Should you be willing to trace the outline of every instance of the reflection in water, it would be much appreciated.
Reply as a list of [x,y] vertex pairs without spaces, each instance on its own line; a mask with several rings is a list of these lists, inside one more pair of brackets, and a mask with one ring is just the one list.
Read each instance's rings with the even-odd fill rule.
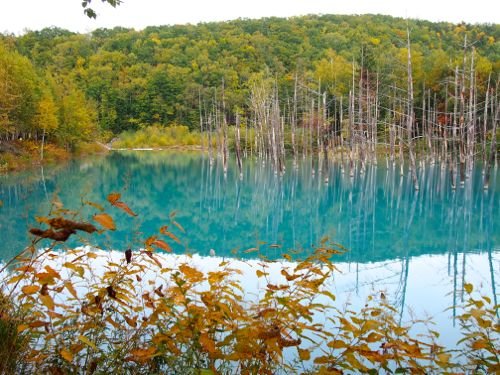
[[[211,166],[202,155],[187,153],[114,153],[106,158],[69,164],[64,170],[41,170],[36,174],[7,176],[0,179],[0,199],[5,203],[0,212],[1,234],[7,237],[2,254],[9,254],[22,247],[26,239],[23,233],[35,215],[48,214],[52,197],[55,191],[67,208],[78,209],[83,199],[103,203],[108,192],[121,191],[124,200],[140,215],[140,219],[132,222],[132,232],[127,218],[118,218],[119,230],[99,243],[121,249],[137,245],[133,240],[140,238],[137,230],[146,235],[151,234],[168,221],[168,214],[175,209],[178,220],[187,230],[185,247],[176,249],[207,254],[212,247],[220,254],[231,254],[230,250],[244,250],[264,242],[281,244],[286,249],[306,250],[326,236],[350,250],[339,259],[360,262],[409,257],[422,254],[490,251],[498,249],[500,224],[498,216],[500,182],[495,169],[490,190],[483,190],[479,170],[462,190],[451,191],[448,173],[437,165],[424,167],[420,169],[421,190],[414,191],[407,176],[401,176],[398,168],[368,167],[364,174],[357,173],[353,178],[341,173],[340,168],[330,168],[330,184],[325,184],[320,172],[313,175],[310,161],[304,160],[296,169],[288,165],[285,176],[277,176],[272,169],[258,161],[246,163],[242,180],[234,167],[225,176],[219,164]],[[261,246],[263,254],[271,258],[280,257],[283,250],[278,248],[271,250]]]
[[[260,253],[272,259],[280,258],[285,250],[295,249],[297,256],[303,256],[326,235],[350,250],[339,256],[337,261],[349,264],[357,270],[354,290],[358,290],[362,265],[372,262],[393,261],[399,267],[396,297],[399,305],[404,306],[410,279],[414,276],[412,257],[441,254],[447,260],[446,269],[453,281],[453,302],[462,298],[461,286],[472,271],[490,275],[491,294],[496,298],[494,276],[499,267],[494,257],[500,249],[499,195],[500,175],[493,169],[490,190],[482,190],[480,167],[462,189],[452,190],[447,171],[438,165],[421,164],[419,172],[420,190],[415,192],[407,173],[402,176],[398,167],[368,166],[364,173],[356,172],[352,178],[333,165],[329,169],[329,184],[325,184],[321,168],[313,174],[313,163],[305,158],[295,169],[289,162],[284,176],[276,175],[272,168],[258,160],[249,160],[244,166],[242,179],[234,166],[225,175],[220,164],[209,165],[208,158],[196,153],[148,152],[120,152],[104,158],[71,163],[64,168],[0,177],[0,199],[4,204],[0,211],[1,258],[6,259],[17,253],[28,241],[25,230],[33,224],[35,215],[47,215],[55,192],[67,208],[80,209],[83,201],[104,202],[107,194],[113,191],[122,192],[122,199],[141,215],[136,220],[107,207],[116,218],[118,230],[88,240],[104,248],[121,250],[140,246],[140,239],[157,232],[161,225],[169,224],[169,212],[176,210],[178,220],[186,230],[186,234],[176,232],[184,241],[183,246],[174,246],[176,252],[192,252],[208,255],[211,248],[220,256],[233,256],[235,249],[238,257],[256,257],[256,252],[245,252],[246,249],[257,247]],[[479,253],[488,258],[486,269],[473,270],[468,265],[469,253]],[[88,206],[82,209],[83,216],[90,216],[92,211]]]

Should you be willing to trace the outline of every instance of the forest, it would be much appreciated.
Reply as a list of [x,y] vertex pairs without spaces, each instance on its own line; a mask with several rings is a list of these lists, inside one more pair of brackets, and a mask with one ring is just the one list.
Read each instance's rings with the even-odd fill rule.
[[[378,83],[379,97],[394,97],[398,90],[406,90],[408,38],[411,42],[412,80],[415,100],[422,111],[422,101],[436,108],[438,118],[448,95],[453,95],[456,70],[468,81],[470,72],[462,72],[465,63],[469,70],[473,53],[474,84],[479,105],[483,103],[488,87],[494,94],[500,68],[500,27],[496,24],[473,25],[429,22],[371,15],[355,16],[326,15],[285,18],[242,19],[226,22],[150,27],[140,31],[118,27],[113,29],[99,29],[87,34],[78,34],[57,28],[29,31],[20,36],[0,34],[0,139],[45,138],[70,148],[82,140],[94,139],[97,133],[105,141],[125,131],[135,131],[153,125],[169,126],[173,124],[185,125],[192,130],[200,128],[200,113],[217,105],[229,124],[235,124],[238,116],[242,124],[252,122],[252,97],[256,97],[256,87],[272,87],[279,95],[279,105],[285,114],[294,96],[300,96],[295,109],[298,126],[305,126],[318,109],[311,109],[311,101],[323,96],[329,123],[338,121],[338,106],[347,114],[349,92]],[[447,106],[454,107],[450,99]],[[380,114],[381,119],[390,115]]]

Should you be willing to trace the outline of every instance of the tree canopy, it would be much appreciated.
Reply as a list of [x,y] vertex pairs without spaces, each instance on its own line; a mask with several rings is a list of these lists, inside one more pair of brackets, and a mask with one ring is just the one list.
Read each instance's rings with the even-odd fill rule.
[[[112,29],[98,29],[88,34],[77,34],[55,27],[27,33],[21,36],[0,35],[0,76],[7,74],[12,83],[0,94],[1,131],[5,135],[17,131],[36,133],[38,126],[33,119],[41,116],[40,100],[45,100],[44,111],[54,108],[58,118],[58,128],[54,127],[53,136],[68,140],[66,120],[71,123],[64,105],[83,106],[82,112],[73,109],[73,115],[79,114],[93,130],[96,126],[107,134],[137,129],[154,124],[182,124],[193,128],[198,127],[200,104],[224,95],[227,111],[238,109],[244,114],[250,103],[250,94],[255,77],[274,78],[282,97],[293,94],[294,79],[299,76],[302,86],[316,89],[319,84],[333,96],[347,95],[351,86],[353,65],[380,75],[381,84],[406,86],[406,29],[409,24],[411,31],[413,77],[417,97],[424,87],[439,97],[444,95],[442,83],[453,74],[455,67],[462,65],[464,39],[474,47],[478,87],[485,92],[489,75],[496,77],[500,70],[500,26],[495,24],[474,25],[430,22],[372,15],[354,16],[330,15],[312,16],[251,20],[241,19],[225,22],[203,23],[196,25],[152,26],[141,31],[120,27]],[[102,0],[115,7],[121,2],[115,0]],[[87,11],[92,2],[86,0],[82,5]],[[75,134],[85,135],[89,133],[76,130]],[[47,104],[51,95],[54,106]]]

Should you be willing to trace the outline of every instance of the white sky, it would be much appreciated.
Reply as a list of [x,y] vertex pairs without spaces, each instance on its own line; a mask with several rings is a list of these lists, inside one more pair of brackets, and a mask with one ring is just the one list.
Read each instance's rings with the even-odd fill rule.
[[100,27],[124,26],[139,29],[152,25],[165,25],[229,20],[239,18],[257,18],[269,16],[279,16],[284,17],[311,14],[359,14],[372,13],[440,21],[479,23],[500,23],[500,0],[322,0],[151,0],[124,0],[124,3],[115,9],[96,0],[92,1],[94,10],[99,14],[97,20],[90,20],[84,15],[80,0],[0,0],[0,32],[22,33],[24,29],[39,30],[45,27],[56,26],[73,31],[87,32]]

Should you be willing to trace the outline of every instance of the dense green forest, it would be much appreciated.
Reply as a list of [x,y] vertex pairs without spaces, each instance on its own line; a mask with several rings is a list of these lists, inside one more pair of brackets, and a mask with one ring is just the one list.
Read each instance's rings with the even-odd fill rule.
[[270,18],[199,24],[149,27],[141,31],[123,28],[99,29],[87,34],[78,34],[57,28],[28,32],[20,36],[0,34],[0,139],[31,138],[40,139],[44,137],[69,148],[81,140],[95,139],[97,133],[105,140],[126,130],[136,130],[155,124],[166,125],[181,124],[197,130],[200,123],[200,107],[207,108],[222,97],[228,122],[234,124],[236,115],[241,115],[243,121],[250,118],[252,89],[259,82],[272,82],[280,96],[281,106],[287,106],[297,84],[310,91],[327,92],[329,106],[338,105],[332,98],[349,95],[350,88],[358,85],[358,77],[353,83],[353,69],[360,76],[372,74],[386,91],[396,87],[406,88],[407,52],[407,26],[410,32],[415,98],[420,98],[424,91],[437,102],[446,96],[445,82],[452,81],[455,69],[464,63],[464,42],[468,53],[474,48],[475,82],[479,95],[484,95],[490,78],[494,87],[500,71],[500,26],[436,23],[373,15],[355,16],[324,15],[287,18]]

